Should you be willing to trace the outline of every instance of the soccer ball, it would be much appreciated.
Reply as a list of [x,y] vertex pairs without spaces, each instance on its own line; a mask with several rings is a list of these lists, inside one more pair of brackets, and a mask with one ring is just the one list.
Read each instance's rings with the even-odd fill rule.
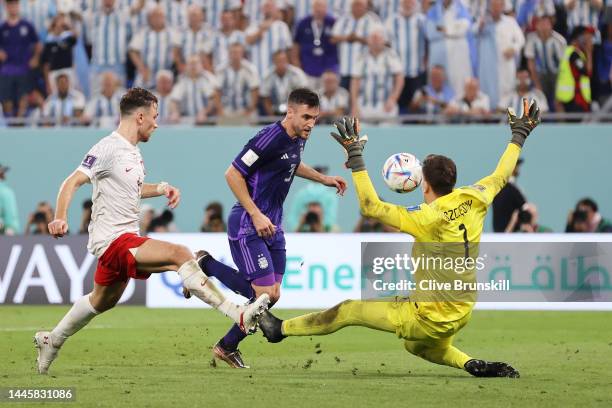
[[382,176],[387,186],[393,191],[400,193],[407,193],[412,191],[420,185],[422,178],[422,167],[420,162],[413,154],[407,153],[398,153],[389,157],[384,164],[382,170]]

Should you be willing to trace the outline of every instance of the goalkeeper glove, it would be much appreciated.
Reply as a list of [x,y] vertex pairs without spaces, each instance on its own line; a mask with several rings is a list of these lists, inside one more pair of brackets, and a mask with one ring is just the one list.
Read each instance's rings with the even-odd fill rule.
[[360,126],[359,119],[346,116],[341,119],[334,122],[334,125],[338,131],[338,133],[332,132],[330,134],[336,141],[342,145],[347,155],[346,167],[351,169],[354,172],[365,170],[365,163],[363,159],[363,150],[368,139],[367,135],[359,136]]
[[519,118],[511,107],[507,109],[508,120],[512,133],[512,137],[511,142],[523,147],[526,139],[531,132],[541,121],[540,114],[540,110],[535,99],[530,102],[525,98],[522,99],[523,105],[523,116]]

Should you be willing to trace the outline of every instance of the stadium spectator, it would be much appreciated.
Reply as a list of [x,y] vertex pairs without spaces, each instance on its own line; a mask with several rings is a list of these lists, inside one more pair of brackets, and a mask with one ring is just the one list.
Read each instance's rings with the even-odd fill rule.
[[[376,13],[383,22],[394,16],[402,13],[402,8],[405,7],[405,2],[402,0],[373,0],[372,5]],[[415,0],[415,4],[418,8],[418,2],[417,4]]]
[[595,232],[599,233],[606,232],[612,232],[612,221],[604,218],[602,216],[599,212],[597,203],[592,198],[584,198],[577,203],[574,210],[570,212],[568,219],[568,223],[566,228],[566,232]]
[[100,121],[99,125],[106,127],[116,124],[119,118],[119,103],[123,92],[119,88],[119,81],[115,73],[111,71],[101,73],[101,90],[100,94],[96,95],[87,102],[84,113],[80,120],[85,124],[90,124],[96,120]]
[[[604,106],[609,97],[612,93],[612,84],[611,80],[612,68],[612,4],[606,8],[606,12],[602,19],[602,39],[601,44],[594,48],[594,74],[592,79],[593,95],[593,100]],[[598,113],[606,112],[603,106]],[[612,99],[609,103],[612,104]]]
[[299,222],[296,232],[303,232],[318,233],[329,232],[324,222],[324,214],[321,205],[318,201],[308,203],[306,211],[302,215]]
[[595,42],[600,43],[599,22],[599,15],[605,4],[604,0],[564,0],[564,3],[567,15],[567,24],[568,32],[572,32],[579,27],[586,27],[591,29],[595,37]]
[[[335,191],[319,183],[308,181],[305,186],[301,187],[296,193],[291,203],[286,219],[288,230],[293,231],[299,230],[302,222],[305,221],[304,217],[311,203],[317,203],[323,213],[321,219],[324,231],[332,231],[337,229],[337,223],[339,199]],[[325,166],[315,166],[314,169],[323,174],[328,174],[328,168]]]
[[468,34],[471,28],[472,18],[467,9],[460,0],[443,0],[435,2],[427,13],[426,30],[426,35],[429,42],[428,62],[430,68],[437,65],[442,66],[447,74],[450,85],[456,95],[462,94],[465,81],[472,76],[471,53],[468,41]]
[[0,235],[14,235],[20,232],[20,229],[18,213],[18,207],[14,191],[6,182],[6,174],[10,168],[1,164],[0,165]]
[[[258,24],[265,20],[269,18],[266,13],[265,4],[269,0],[244,0],[243,3],[242,12],[248,19],[248,25]],[[287,2],[284,0],[273,0],[274,6],[278,11],[278,15],[281,20],[283,17],[283,13],[286,12],[287,6]]]
[[93,203],[91,199],[88,199],[83,202],[82,207],[82,212],[81,221],[79,229],[79,234],[88,234],[88,228],[91,220]]
[[137,70],[135,85],[150,88],[154,86],[157,72],[162,69],[171,69],[174,59],[178,54],[175,49],[178,42],[176,32],[166,26],[166,18],[162,6],[155,6],[149,11],[148,18],[148,27],[143,29],[132,38],[129,45],[129,52],[130,58]]
[[80,118],[85,106],[85,98],[82,93],[72,88],[70,82],[69,76],[65,74],[61,74],[56,77],[56,91],[49,96],[45,101],[42,113],[45,122],[54,125],[72,125],[75,120]]
[[552,16],[543,16],[538,18],[535,24],[536,31],[531,33],[527,36],[524,54],[527,59],[527,65],[533,81],[536,88],[542,91],[545,95],[550,108],[554,108],[554,100],[556,80],[560,62],[563,58],[563,54],[567,45],[565,40],[562,35],[553,30]]
[[33,25],[42,43],[46,42],[47,30],[51,19],[57,14],[56,1],[54,0],[20,0],[20,11],[22,17]]
[[171,118],[171,94],[174,84],[174,76],[172,72],[168,70],[159,70],[156,76],[156,87],[154,93],[158,100],[158,123],[171,123],[175,120],[181,119],[179,118]]
[[487,95],[481,91],[478,79],[474,78],[468,78],[465,83],[464,90],[461,97],[455,97],[449,104],[445,110],[444,113],[449,116],[453,116],[457,119],[464,121],[472,121],[477,120],[490,113],[490,101]]
[[349,92],[344,88],[340,87],[340,79],[337,73],[333,71],[325,71],[322,76],[322,88],[318,91],[320,104],[320,111],[319,122],[326,123],[331,123],[337,118],[346,114],[349,108]]
[[289,59],[286,51],[277,51],[273,57],[273,66],[264,77],[261,84],[260,93],[262,100],[264,113],[269,116],[286,114],[287,109],[286,102],[291,91],[297,88],[305,87],[309,84],[305,73],[299,68],[289,64]]
[[237,29],[237,24],[236,13],[230,10],[226,10],[221,14],[220,21],[220,28],[213,34],[213,45],[210,50],[209,59],[211,60],[215,70],[227,63],[228,59],[229,46],[235,43],[239,43],[246,47],[246,37],[244,32]]
[[528,233],[548,233],[553,232],[551,228],[538,224],[538,216],[537,207],[532,203],[526,203],[519,209],[514,210],[507,226],[504,232],[509,233],[513,232]]
[[517,179],[520,174],[520,167],[524,161],[522,158],[519,158],[514,168],[511,176],[506,184],[495,197],[492,203],[493,215],[493,232],[503,232],[509,229],[510,222],[515,211],[519,211],[526,203],[526,199],[517,183]]
[[[404,86],[398,102],[400,109],[400,113],[406,113],[416,91],[425,84],[426,56],[425,16],[418,11],[418,5],[417,0],[401,0],[401,12],[391,14],[389,18],[385,21],[385,26],[392,48],[400,58],[402,63],[404,78]],[[381,1],[381,3],[390,3],[387,1]]]
[[[285,22],[281,20],[281,14],[278,8],[275,0],[263,0],[261,4],[262,22],[256,19],[251,21],[251,24],[246,31],[246,41],[250,48],[250,59],[257,69],[261,79],[267,71],[267,69],[272,63],[272,57],[278,50],[289,50],[292,46],[292,37],[289,29]],[[252,13],[248,17],[255,17]]]
[[396,53],[385,45],[386,40],[383,26],[379,26],[371,29],[368,39],[368,47],[367,52],[360,56],[353,68],[350,89],[352,115],[360,118],[387,121],[391,121],[398,115],[398,100],[404,85],[404,78],[401,61]]
[[153,218],[148,226],[147,233],[159,233],[176,232],[177,230],[175,225],[173,221],[174,216],[171,210],[166,209],[158,216]]
[[57,75],[64,73],[69,76],[70,80],[76,84],[76,77],[73,65],[73,49],[77,41],[76,35],[71,26],[69,18],[61,13],[54,17],[50,25],[49,32],[44,43],[41,59],[41,63],[46,87],[47,94],[51,94],[55,89],[55,80]]
[[512,92],[517,69],[517,60],[526,40],[515,18],[503,14],[504,6],[504,0],[490,0],[490,14],[479,22],[477,38],[479,43],[478,50],[478,77],[483,91],[489,98],[491,104],[489,109],[495,109],[503,97]]
[[514,92],[511,93],[501,99],[498,108],[499,113],[504,113],[508,107],[512,107],[517,114],[522,116],[523,104],[522,99],[524,98],[530,101],[535,99],[541,112],[547,112],[549,108],[546,97],[542,91],[532,86],[532,82],[529,73],[526,69],[518,71],[516,75],[516,84]]
[[[287,10],[286,8],[287,16],[287,20],[289,25],[294,28],[294,32],[299,23],[308,16],[312,14],[314,3],[319,0],[286,0]],[[325,1],[327,9],[327,0]]]
[[445,73],[443,67],[438,65],[431,68],[429,76],[429,83],[417,90],[414,95],[411,105],[411,110],[415,112],[430,114],[438,114],[442,112],[454,98],[454,92],[447,82]]
[[242,4],[241,0],[201,0],[206,11],[206,23],[212,28],[216,30],[221,28],[222,26],[223,15],[227,12],[234,15],[234,20],[237,22],[240,16]]
[[6,116],[25,117],[28,103],[27,95],[32,89],[36,71],[39,67],[42,45],[33,25],[20,17],[20,6],[18,0],[6,0],[7,19],[0,26],[0,78],[0,101],[3,105],[3,111]]
[[255,66],[244,58],[244,46],[239,43],[230,45],[228,63],[216,70],[218,82],[223,90],[222,97],[222,109],[225,120],[238,122],[250,119],[255,115],[258,102],[259,88],[259,78]]
[[339,70],[341,78],[341,86],[347,89],[350,88],[351,77],[354,72],[354,65],[357,64],[357,58],[366,52],[367,39],[373,27],[380,24],[380,19],[375,15],[368,12],[368,5],[367,0],[352,0],[350,13],[339,17],[334,24],[332,31],[331,43],[338,44],[339,60],[340,65]]
[[523,31],[530,32],[534,30],[538,20],[545,17],[550,18],[554,17],[556,13],[555,4],[555,0],[527,0],[520,2],[516,2],[516,16],[517,22]]
[[158,1],[159,5],[163,7],[164,13],[166,17],[166,22],[169,27],[175,30],[183,30],[187,27],[188,13],[188,4],[191,0],[162,0]]
[[209,117],[221,113],[221,106],[218,91],[218,85],[217,80],[213,74],[202,69],[200,56],[193,55],[187,59],[187,66],[185,75],[181,76],[174,87],[170,96],[171,103],[170,108],[170,115],[174,120],[178,116],[190,118],[196,124],[205,124]]
[[590,77],[592,73],[593,63],[592,59],[593,49],[593,29],[580,26],[573,30],[570,41],[570,45],[566,48],[560,64],[556,87],[556,93],[557,109],[566,112],[589,112],[591,109],[591,94]]
[[[188,16],[187,14],[188,28],[179,30],[180,42],[180,52],[178,58],[177,70],[180,74],[184,72],[187,61],[190,56],[195,55],[199,56],[203,66],[207,71],[212,71],[211,59],[209,57],[212,53],[212,41],[213,33],[211,29],[204,24],[205,20],[205,16],[202,8],[195,4],[191,4],[188,8]],[[179,52],[179,49],[175,49],[175,52]]]
[[53,209],[49,203],[45,201],[38,203],[38,204],[34,212],[29,215],[28,220],[24,229],[24,234],[27,235],[31,234],[36,235],[49,235],[47,224],[53,220]]
[[352,0],[328,0],[328,7],[329,13],[337,19],[341,17],[352,13]]
[[204,218],[200,230],[202,232],[226,232],[227,230],[223,215],[223,205],[219,202],[215,201],[208,204],[205,208]]
[[86,42],[91,45],[90,81],[92,94],[98,94],[100,87],[100,73],[107,71],[113,71],[121,81],[123,87],[126,82],[126,72],[125,68],[128,44],[132,31],[133,33],[130,17],[136,15],[144,8],[144,1],[139,1],[130,9],[121,7],[117,0],[102,0],[99,9],[91,9],[84,15],[84,30]]
[[331,33],[335,22],[335,18],[327,14],[327,0],[313,0],[312,5],[312,14],[296,22],[294,41],[292,52],[292,63],[296,66],[302,68],[309,78],[310,83],[310,87],[315,89],[321,87],[321,77],[324,72],[328,70],[338,71],[338,57],[337,46],[331,42]]

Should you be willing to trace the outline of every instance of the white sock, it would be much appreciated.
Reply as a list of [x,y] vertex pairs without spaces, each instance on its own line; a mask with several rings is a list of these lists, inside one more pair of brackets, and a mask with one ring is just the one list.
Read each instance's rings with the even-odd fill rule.
[[77,300],[69,311],[51,332],[51,338],[52,342],[55,347],[61,347],[67,338],[77,332],[90,322],[92,318],[99,314],[90,303],[89,294],[87,294]]
[[190,293],[216,309],[236,322],[240,324],[240,319],[241,309],[232,302],[226,299],[223,295],[203,272],[195,260],[191,260],[184,263],[177,271],[183,282],[183,286],[190,291]]

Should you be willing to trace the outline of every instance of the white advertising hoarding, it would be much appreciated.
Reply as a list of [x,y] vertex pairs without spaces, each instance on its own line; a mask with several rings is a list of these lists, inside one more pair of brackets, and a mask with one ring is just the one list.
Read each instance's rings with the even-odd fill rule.
[[[412,238],[404,234],[303,234],[286,234],[287,248],[287,265],[281,291],[281,299],[275,307],[282,308],[318,309],[332,306],[346,299],[359,299],[361,295],[361,242],[410,242]],[[204,303],[197,299],[185,300],[182,295],[180,280],[176,273],[165,273],[152,276],[147,283],[146,305],[150,307],[207,307]],[[159,234],[156,238],[182,244],[193,250],[206,249],[217,259],[234,267],[231,257],[226,234]],[[483,234],[482,242],[612,242],[612,234]],[[481,302],[476,307],[482,309],[531,310],[612,310],[612,303],[594,302]],[[227,295],[237,302],[242,303],[245,299],[226,289]]]

